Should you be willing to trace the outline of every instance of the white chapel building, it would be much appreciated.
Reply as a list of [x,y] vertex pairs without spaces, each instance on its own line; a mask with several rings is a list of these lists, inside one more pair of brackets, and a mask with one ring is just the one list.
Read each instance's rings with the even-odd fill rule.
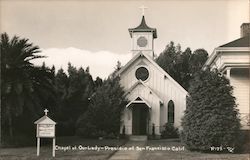
[[238,105],[238,109],[240,114],[241,124],[243,130],[250,130],[250,75],[250,23],[243,23],[241,26],[241,36],[240,38],[215,48],[213,52],[208,59],[204,66],[204,70],[208,65],[211,69],[216,68],[221,72],[225,74],[230,81],[230,83],[233,87],[233,94],[236,99],[236,104]]
[[120,83],[122,87],[124,87],[126,97],[129,101],[124,110],[121,119],[121,128],[120,132],[122,133],[125,128],[125,135],[152,135],[153,129],[156,136],[160,136],[164,124],[168,122],[174,124],[175,127],[180,127],[181,123],[181,118],[183,117],[186,106],[186,101],[187,91],[179,84],[154,61],[154,39],[157,38],[157,30],[154,28],[150,28],[146,23],[144,15],[138,27],[129,29],[129,33],[132,41],[132,50],[133,56],[131,60],[116,73],[120,76]]

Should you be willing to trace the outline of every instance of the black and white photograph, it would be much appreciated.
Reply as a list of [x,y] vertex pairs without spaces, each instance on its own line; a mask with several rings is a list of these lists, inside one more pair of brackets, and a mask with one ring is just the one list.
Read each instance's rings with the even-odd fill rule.
[[53,159],[64,160],[250,160],[250,0],[0,0],[0,52],[1,64],[0,135],[0,160],[49,160]]

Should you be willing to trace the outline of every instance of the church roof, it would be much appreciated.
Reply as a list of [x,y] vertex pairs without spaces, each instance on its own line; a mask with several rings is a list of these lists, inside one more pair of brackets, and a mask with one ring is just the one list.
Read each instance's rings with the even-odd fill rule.
[[132,33],[135,32],[153,32],[153,38],[157,38],[157,33],[156,28],[152,28],[147,25],[145,19],[144,15],[142,18],[141,24],[135,28],[130,28],[128,29],[131,37],[132,37]]
[[249,39],[250,36],[246,36],[241,38],[240,38],[225,44],[220,46],[221,47],[250,47],[250,40],[249,42],[250,37]]
[[174,82],[172,83],[186,94],[188,94],[188,92],[177,82],[164,70],[151,58],[142,52],[138,52],[131,60],[116,73],[116,75],[120,75],[122,73],[134,62],[140,57],[143,56],[154,66],[167,78],[172,82]]

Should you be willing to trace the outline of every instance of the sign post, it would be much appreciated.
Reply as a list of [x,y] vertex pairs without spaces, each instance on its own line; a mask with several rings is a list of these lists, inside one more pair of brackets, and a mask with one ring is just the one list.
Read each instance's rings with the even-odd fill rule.
[[55,157],[55,128],[56,122],[55,122],[48,117],[47,114],[49,112],[46,108],[45,111],[44,109],[45,115],[33,123],[37,125],[36,131],[37,143],[37,156],[41,155],[40,154],[40,138],[53,138],[52,149],[52,156]]
[[40,152],[40,139],[41,138],[37,137],[37,156],[39,156]]

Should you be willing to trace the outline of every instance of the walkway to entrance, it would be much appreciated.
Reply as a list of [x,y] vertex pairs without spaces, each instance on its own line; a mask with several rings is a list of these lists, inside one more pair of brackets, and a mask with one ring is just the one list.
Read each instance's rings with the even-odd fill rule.
[[136,150],[136,147],[141,147],[145,146],[146,142],[147,141],[129,141],[124,145],[121,147],[133,147],[134,145],[134,150],[126,151],[117,151],[112,157],[111,156],[109,160],[137,160],[142,152],[143,151],[140,151]]

